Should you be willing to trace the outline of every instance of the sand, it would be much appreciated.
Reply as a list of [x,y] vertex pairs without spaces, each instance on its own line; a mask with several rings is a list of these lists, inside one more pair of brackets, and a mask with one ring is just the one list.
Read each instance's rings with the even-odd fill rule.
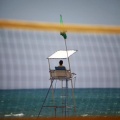
[[75,117],[61,118],[0,118],[0,120],[120,120],[120,116],[118,116],[112,117],[114,116],[108,117],[104,117],[98,116],[100,117]]

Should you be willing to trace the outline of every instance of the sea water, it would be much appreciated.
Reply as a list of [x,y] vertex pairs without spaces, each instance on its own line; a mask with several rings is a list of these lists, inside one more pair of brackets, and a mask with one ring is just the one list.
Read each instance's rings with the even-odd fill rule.
[[[46,96],[48,89],[25,89],[21,90],[0,90],[0,118],[7,117],[38,117],[36,116],[43,117],[48,117],[56,115],[56,116],[60,116],[64,115],[64,110],[60,108],[50,107],[49,106],[62,106],[62,102],[64,101],[66,96],[66,92],[62,91],[62,93],[60,89],[55,89],[54,91],[50,91],[47,97]],[[92,88],[89,88],[85,89],[75,89],[74,92],[74,100],[73,97],[72,91],[70,88],[67,92],[67,108],[69,111],[69,116],[116,116],[120,116],[120,89],[114,88],[98,88],[90,89]],[[76,107],[76,112],[74,112],[74,104]],[[42,104],[43,106],[47,106],[49,107],[43,107],[41,111]]]

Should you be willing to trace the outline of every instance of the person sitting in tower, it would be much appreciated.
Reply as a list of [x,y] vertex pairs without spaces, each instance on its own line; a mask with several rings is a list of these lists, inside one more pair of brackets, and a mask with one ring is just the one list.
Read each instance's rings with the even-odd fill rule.
[[67,67],[63,66],[63,60],[61,60],[60,59],[58,68],[62,70],[66,70],[66,68]]

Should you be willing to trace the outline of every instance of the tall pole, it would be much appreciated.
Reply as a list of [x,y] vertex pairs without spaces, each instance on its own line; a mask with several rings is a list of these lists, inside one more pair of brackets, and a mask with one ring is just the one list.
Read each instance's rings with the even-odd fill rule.
[[67,115],[68,111],[67,109],[68,105],[68,80],[66,78],[66,103],[65,107],[66,105],[65,110],[66,108],[65,113],[67,117],[68,113]]
[[[74,112],[76,112],[76,106],[74,94],[74,91],[72,79],[71,80],[72,91],[72,95],[74,104]],[[69,67],[70,73],[71,71],[70,61],[68,55],[67,46],[66,39],[64,39],[65,41],[65,46],[67,54],[68,61]],[[68,84],[66,79],[66,87],[67,87],[67,83]],[[66,89],[67,89],[67,88],[66,88]]]
[[68,51],[67,46],[66,39],[64,39],[65,43],[65,45],[67,56],[69,67],[70,72],[71,71],[70,62],[68,55]]

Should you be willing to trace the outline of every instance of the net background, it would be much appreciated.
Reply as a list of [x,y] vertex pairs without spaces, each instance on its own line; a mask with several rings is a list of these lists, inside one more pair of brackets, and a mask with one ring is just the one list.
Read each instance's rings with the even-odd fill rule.
[[[0,89],[11,89],[34,88],[48,88],[50,84],[49,77],[49,72],[48,63],[46,58],[52,54],[56,51],[61,49],[65,50],[64,40],[58,32],[42,32],[34,31],[14,30],[1,29],[0,32],[0,85]],[[120,88],[120,61],[120,35],[111,34],[88,34],[82,33],[78,34],[72,33],[67,33],[68,38],[67,41],[68,49],[74,49],[79,51],[70,57],[71,67],[72,71],[77,74],[76,84],[76,88],[94,88],[92,87],[103,88],[111,87]],[[53,70],[55,66],[58,65],[59,60],[51,60],[51,67]],[[68,68],[67,60],[64,60],[64,65]]]

